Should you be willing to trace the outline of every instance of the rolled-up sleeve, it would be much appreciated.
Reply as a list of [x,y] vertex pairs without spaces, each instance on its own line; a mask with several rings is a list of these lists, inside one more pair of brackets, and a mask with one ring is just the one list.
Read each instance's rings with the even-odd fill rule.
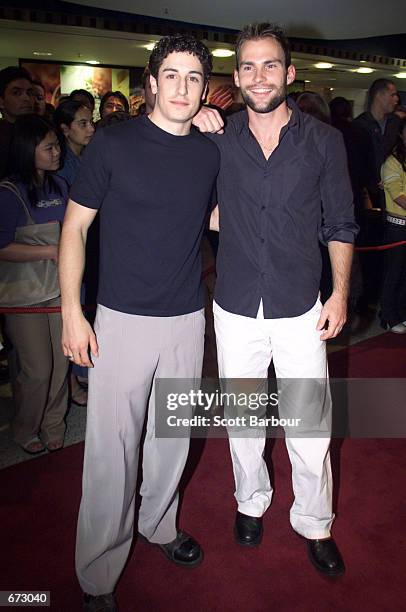
[[319,235],[320,241],[324,244],[333,241],[348,243],[354,243],[359,229],[354,217],[353,195],[349,176],[347,156],[342,135],[339,130],[330,130],[323,144],[323,155],[325,162],[320,178],[320,190],[322,202],[323,220]]

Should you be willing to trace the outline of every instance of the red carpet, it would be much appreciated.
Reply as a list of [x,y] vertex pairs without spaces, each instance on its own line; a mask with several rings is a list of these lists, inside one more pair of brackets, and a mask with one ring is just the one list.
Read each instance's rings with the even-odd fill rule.
[[[159,551],[137,541],[117,591],[121,612],[202,611],[264,612],[278,610],[311,612],[358,611],[362,608],[378,612],[404,610],[404,586],[405,560],[404,537],[405,524],[404,483],[406,459],[406,440],[334,440],[332,452],[335,481],[335,509],[337,516],[333,531],[345,558],[347,569],[345,576],[339,579],[329,579],[318,575],[307,560],[304,544],[290,529],[288,514],[291,502],[290,467],[283,441],[277,440],[272,451],[273,476],[275,499],[264,520],[265,533],[262,545],[256,550],[241,549],[233,542],[232,529],[235,506],[232,494],[233,482],[227,442],[219,439],[193,442],[189,471],[192,475],[184,496],[181,515],[181,525],[203,543],[205,551],[205,563],[195,570],[184,570],[170,564]],[[72,612],[80,609],[81,594],[74,575],[74,542],[76,518],[80,495],[83,444],[66,449],[62,452],[3,470],[0,474],[2,497],[1,517],[2,563],[0,578],[0,590],[51,590],[52,610]],[[343,367],[349,368],[344,374],[354,376],[406,376],[406,339],[385,335],[331,356],[332,375],[343,376]]]

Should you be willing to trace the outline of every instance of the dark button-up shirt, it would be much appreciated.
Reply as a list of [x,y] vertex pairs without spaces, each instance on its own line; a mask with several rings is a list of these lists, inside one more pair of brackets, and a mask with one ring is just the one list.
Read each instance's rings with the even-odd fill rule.
[[401,121],[395,114],[390,114],[386,116],[384,131],[381,130],[381,126],[370,112],[364,112],[355,119],[353,123],[359,130],[359,134],[354,147],[360,164],[363,168],[359,175],[364,179],[362,187],[366,187],[370,197],[374,206],[384,208],[385,204],[384,192],[380,189],[379,184],[381,180],[381,167],[385,160],[391,153],[395,145]]
[[258,143],[249,129],[246,110],[236,114],[229,119],[224,135],[212,136],[221,153],[221,168],[217,182],[218,198],[220,209],[220,233],[215,300],[224,309],[233,313],[255,318],[262,298],[265,318],[295,317],[303,314],[315,304],[319,290],[321,267],[319,239],[325,244],[331,241],[352,243],[358,230],[354,220],[353,201],[343,140],[339,131],[301,112],[293,102],[288,100],[293,112],[288,123],[281,131],[278,145],[267,161]]

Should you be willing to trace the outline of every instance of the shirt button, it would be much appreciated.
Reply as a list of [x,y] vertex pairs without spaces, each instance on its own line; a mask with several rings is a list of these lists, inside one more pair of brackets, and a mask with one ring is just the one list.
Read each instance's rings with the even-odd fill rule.
[[261,243],[264,243],[265,241],[265,239],[264,238],[260,238]]
[[261,206],[261,210],[265,210],[267,208],[265,206]]

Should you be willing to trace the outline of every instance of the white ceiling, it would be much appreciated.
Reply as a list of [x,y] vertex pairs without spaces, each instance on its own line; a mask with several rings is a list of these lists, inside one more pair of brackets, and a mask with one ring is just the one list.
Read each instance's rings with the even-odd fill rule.
[[[96,60],[102,64],[122,66],[144,66],[148,63],[149,53],[144,46],[147,42],[157,40],[158,36],[153,36],[93,28],[32,23],[22,21],[0,20],[0,55],[2,67],[18,58],[80,63],[90,60]],[[361,65],[370,67],[375,71],[368,75],[355,74],[352,70],[360,66],[358,62],[347,60],[294,53],[293,62],[297,67],[297,80],[309,80],[308,89],[324,87],[338,89],[343,88],[361,90],[366,90],[374,79],[383,77],[392,78],[399,69],[389,65],[366,63]],[[146,13],[146,2],[139,0],[130,4],[128,1],[117,0],[113,8]],[[337,20],[331,19],[336,32],[347,23],[353,25],[344,7],[350,4],[347,0],[335,0],[340,6],[340,27]],[[234,67],[234,59],[214,59],[214,73],[230,74]],[[181,13],[191,20],[192,4],[176,0],[172,0],[170,11],[178,11],[183,4],[187,13]],[[211,1],[200,7],[198,20],[203,23],[214,11]],[[314,67],[315,63],[325,59],[335,64],[332,70],[319,70]],[[149,14],[158,14],[158,4],[162,7],[165,3],[152,0],[149,5]],[[272,18],[277,18],[277,9],[282,10],[280,0],[273,0]],[[359,26],[371,28],[372,21],[366,18],[365,9]],[[112,3],[87,0],[87,4],[101,5],[105,8],[112,8]],[[388,32],[386,20],[381,18],[379,25],[382,34]],[[230,12],[235,23],[237,15],[248,9],[243,7]],[[222,0],[221,11],[227,6],[238,5],[230,0]],[[33,51],[48,52],[52,54],[48,57],[34,56]],[[257,6],[266,4],[257,0],[250,0],[250,5]],[[316,7],[321,4],[321,0],[313,0],[312,5]],[[324,0],[323,7],[333,5],[330,0]],[[228,45],[209,43],[212,49],[216,46],[226,47]],[[399,89],[404,89],[404,80],[397,82]],[[296,0],[296,4],[301,7],[309,3]],[[387,0],[385,6],[398,4],[392,0]],[[357,7],[366,5],[364,1],[358,0]],[[290,0],[285,0],[287,7],[293,4]],[[318,26],[323,21],[313,18],[313,22],[317,21]],[[376,5],[375,0],[369,0],[371,6]],[[333,35],[331,29],[327,35]],[[403,20],[396,20],[403,25]],[[242,6],[245,0],[240,0]],[[349,35],[347,30],[345,36]]]
[[405,33],[405,0],[242,0],[113,0],[89,0],[81,1],[75,0],[77,4],[162,18],[225,28],[240,29],[244,24],[254,21],[272,21],[284,26],[290,36],[331,39],[360,38]]

